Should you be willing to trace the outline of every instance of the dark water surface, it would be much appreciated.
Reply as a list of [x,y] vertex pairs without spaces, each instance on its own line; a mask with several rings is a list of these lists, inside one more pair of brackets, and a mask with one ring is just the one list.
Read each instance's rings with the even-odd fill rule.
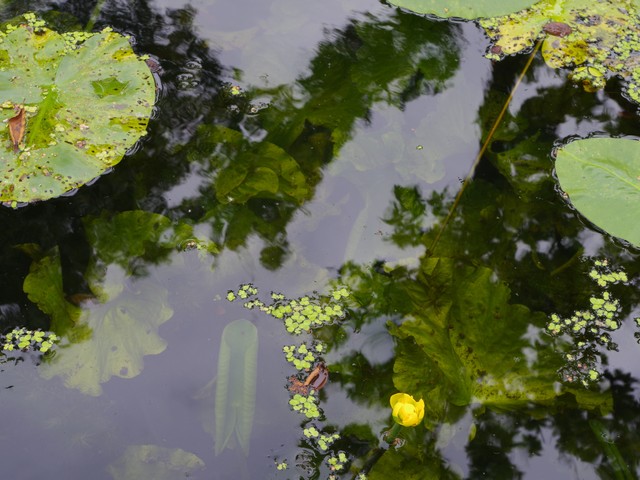
[[[478,167],[453,220],[432,251],[428,249],[526,59],[516,57],[495,65],[482,57],[489,42],[475,24],[438,21],[407,14],[371,0],[312,2],[296,0],[104,1],[95,24],[133,35],[136,52],[149,54],[160,63],[161,94],[146,139],[110,173],[68,197],[0,213],[2,224],[0,323],[7,332],[15,326],[48,329],[57,324],[25,295],[23,283],[45,257],[60,263],[58,277],[66,296],[89,292],[96,279],[86,272],[100,270],[103,288],[119,298],[115,314],[92,302],[81,304],[100,318],[84,340],[67,336],[53,358],[8,354],[1,373],[3,425],[0,435],[3,475],[7,478],[177,479],[350,478],[369,470],[369,478],[434,478],[549,479],[636,478],[638,455],[637,347],[633,319],[639,299],[632,279],[638,269],[637,253],[586,224],[560,197],[553,176],[553,143],[591,134],[638,136],[640,129],[634,106],[625,101],[615,83],[597,94],[586,94],[537,58],[514,97],[504,123]],[[510,290],[505,300],[533,312],[521,335],[532,343],[509,361],[530,362],[547,315],[585,308],[597,289],[587,276],[594,256],[626,269],[632,283],[617,290],[623,327],[613,335],[619,351],[604,351],[601,381],[588,389],[575,381],[561,401],[511,405],[459,401],[450,384],[441,384],[446,407],[435,424],[408,431],[404,448],[379,450],[380,434],[391,427],[389,396],[407,385],[406,370],[413,372],[415,392],[445,380],[432,363],[424,363],[418,344],[395,329],[449,295],[434,278],[417,294],[419,265],[430,257],[453,259],[454,271],[490,272],[490,280]],[[215,455],[215,394],[222,329],[239,317],[253,321],[258,333],[255,411],[247,457],[239,444]],[[224,300],[228,291],[251,282],[265,299],[272,290],[294,298],[314,292],[328,293],[332,279],[358,292],[343,325],[320,329],[313,336],[292,337],[278,319]],[[290,409],[287,379],[296,372],[286,361],[281,349],[314,338],[325,341],[329,381],[319,393],[322,416],[311,424],[343,437],[326,452],[302,435],[308,419]],[[62,27],[86,24],[95,2],[6,2],[4,19],[32,9]],[[167,218],[167,234],[132,233],[136,221],[113,227],[123,211],[159,214]],[[212,254],[169,242],[170,230],[192,225],[193,237],[215,242],[220,253]],[[599,409],[581,400],[581,389],[613,400],[613,409]],[[341,450],[350,458],[347,471],[331,473],[326,457]],[[260,168],[266,165],[280,174],[275,189],[261,190]],[[559,392],[564,382],[555,369],[545,380]],[[27,256],[24,244],[37,244],[40,257]],[[233,189],[222,179],[243,177]],[[111,357],[121,369],[105,372]],[[275,463],[287,460],[288,470],[278,471]]]

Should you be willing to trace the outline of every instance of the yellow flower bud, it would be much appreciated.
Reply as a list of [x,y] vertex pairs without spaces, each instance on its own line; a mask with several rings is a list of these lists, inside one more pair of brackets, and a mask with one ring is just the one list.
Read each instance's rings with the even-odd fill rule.
[[403,426],[410,427],[417,426],[422,420],[424,416],[424,410],[425,406],[423,400],[416,401],[412,396],[404,393],[396,393],[390,397],[390,403],[392,410],[392,414],[394,421]]

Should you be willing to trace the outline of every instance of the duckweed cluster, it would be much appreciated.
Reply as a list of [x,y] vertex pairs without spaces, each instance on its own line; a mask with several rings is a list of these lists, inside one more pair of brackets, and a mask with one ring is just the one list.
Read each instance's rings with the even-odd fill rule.
[[53,333],[49,333],[39,330],[29,330],[25,328],[15,328],[4,336],[2,343],[2,350],[6,352],[18,350],[23,351],[31,351],[45,353],[49,351],[60,338]]
[[[315,328],[333,323],[344,318],[345,314],[343,304],[350,294],[346,288],[340,288],[331,292],[329,299],[318,295],[310,296],[304,296],[298,299],[287,300],[282,294],[276,293],[271,294],[272,303],[268,305],[258,299],[250,300],[243,304],[247,309],[257,309],[275,318],[283,320],[288,332],[296,335],[308,332]],[[249,283],[241,286],[237,292],[231,291],[227,292],[227,300],[234,301],[238,298],[246,300],[257,295],[258,290]]]
[[344,452],[340,451],[336,455],[332,455],[327,459],[327,463],[331,471],[339,471],[343,470],[345,466],[348,461],[348,457]]
[[283,349],[287,361],[295,367],[297,371],[309,370],[318,359],[317,355],[321,355],[326,349],[325,345],[319,342],[311,344],[303,343],[298,346],[294,345],[284,346]]
[[327,451],[332,444],[340,438],[340,435],[336,433],[329,434],[325,434],[318,431],[314,425],[304,429],[303,432],[304,436],[311,440],[314,440],[319,448],[323,451]]
[[321,413],[318,407],[318,399],[313,392],[306,395],[298,394],[294,394],[292,398],[288,401],[293,410],[306,416],[307,418],[312,419],[320,417]]
[[546,328],[548,333],[554,336],[567,335],[573,339],[573,344],[569,351],[565,353],[566,364],[560,371],[563,379],[568,382],[574,382],[579,381],[586,386],[600,379],[599,365],[601,356],[600,347],[604,347],[610,350],[616,349],[617,345],[612,342],[610,332],[617,330],[621,326],[618,317],[620,310],[619,301],[606,289],[613,284],[629,282],[626,273],[622,271],[613,271],[609,268],[607,260],[594,262],[594,267],[589,273],[589,277],[597,283],[603,290],[600,296],[591,296],[589,309],[583,310],[577,310],[569,318],[563,318],[556,314],[552,314]]
[[[90,32],[78,31],[74,31],[70,32],[66,32],[61,34],[65,44],[64,52],[67,53],[78,49],[80,45],[93,36],[94,34]],[[109,27],[105,27],[102,31],[102,33],[107,33],[113,30]]]
[[[266,304],[258,298],[258,289],[250,284],[243,284],[235,291],[227,291],[226,299],[231,302],[242,300],[245,308],[258,310],[277,319],[282,320],[287,332],[294,335],[309,334],[315,328],[333,323],[345,317],[345,305],[351,295],[348,289],[339,286],[326,296],[314,295],[289,300],[283,294],[272,292],[270,296],[270,303]],[[311,388],[307,394],[306,390],[290,388],[289,404],[292,410],[306,417],[302,424],[304,437],[313,443],[320,455],[327,456],[332,445],[341,438],[338,433],[324,431],[316,426],[307,422],[320,419],[323,413],[319,406],[319,399],[317,390]],[[328,350],[324,343],[317,341],[307,341],[299,344],[285,345],[283,351],[286,361],[296,369],[297,375],[290,377],[290,381],[302,385],[304,380],[314,368],[323,363],[322,355]],[[348,461],[347,455],[343,452],[329,454],[326,460],[331,470],[336,472],[342,470]],[[287,469],[287,461],[275,460],[276,470],[282,471]]]
[[36,32],[40,32],[44,30],[46,26],[46,22],[42,19],[38,19],[34,12],[28,12],[23,15],[23,17],[27,23],[27,25],[31,28]]
[[[30,28],[33,32],[38,33],[43,33],[46,29],[46,22],[36,17],[35,13],[31,12],[28,12],[22,15],[28,28]],[[9,23],[5,27],[5,31],[0,31],[0,43],[2,43],[7,34],[19,28],[18,25]]]

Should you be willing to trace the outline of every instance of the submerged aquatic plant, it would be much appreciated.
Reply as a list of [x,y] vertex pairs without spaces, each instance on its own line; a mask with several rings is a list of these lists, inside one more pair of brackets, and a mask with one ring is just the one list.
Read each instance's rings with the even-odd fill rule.
[[[323,413],[319,405],[318,391],[327,383],[328,373],[321,356],[328,349],[324,343],[317,341],[301,343],[297,345],[284,345],[283,350],[286,360],[296,369],[297,374],[290,377],[288,389],[291,395],[288,403],[292,409],[305,417],[303,424],[303,434],[307,442],[314,446],[320,456],[324,456],[328,467],[333,472],[343,471],[348,461],[347,453],[341,451],[333,452],[329,448],[342,437],[334,431],[307,422],[322,419]],[[243,306],[248,309],[258,309],[266,314],[283,321],[287,332],[294,335],[309,333],[315,328],[330,324],[345,317],[346,302],[350,295],[350,291],[343,287],[335,288],[327,297],[316,294],[288,300],[283,294],[272,292],[270,305],[257,298],[259,290],[250,284],[244,284],[236,291],[227,291],[226,299],[231,302],[240,299],[244,301]],[[287,470],[287,460],[275,461],[276,470]]]

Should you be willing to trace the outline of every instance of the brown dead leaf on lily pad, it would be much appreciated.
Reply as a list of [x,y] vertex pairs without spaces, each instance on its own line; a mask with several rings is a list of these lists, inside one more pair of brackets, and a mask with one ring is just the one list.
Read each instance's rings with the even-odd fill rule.
[[26,120],[25,109],[20,106],[15,106],[17,114],[13,117],[8,120],[8,124],[10,137],[12,142],[14,152],[18,153],[19,149],[19,145],[22,141],[24,137],[26,128]]

